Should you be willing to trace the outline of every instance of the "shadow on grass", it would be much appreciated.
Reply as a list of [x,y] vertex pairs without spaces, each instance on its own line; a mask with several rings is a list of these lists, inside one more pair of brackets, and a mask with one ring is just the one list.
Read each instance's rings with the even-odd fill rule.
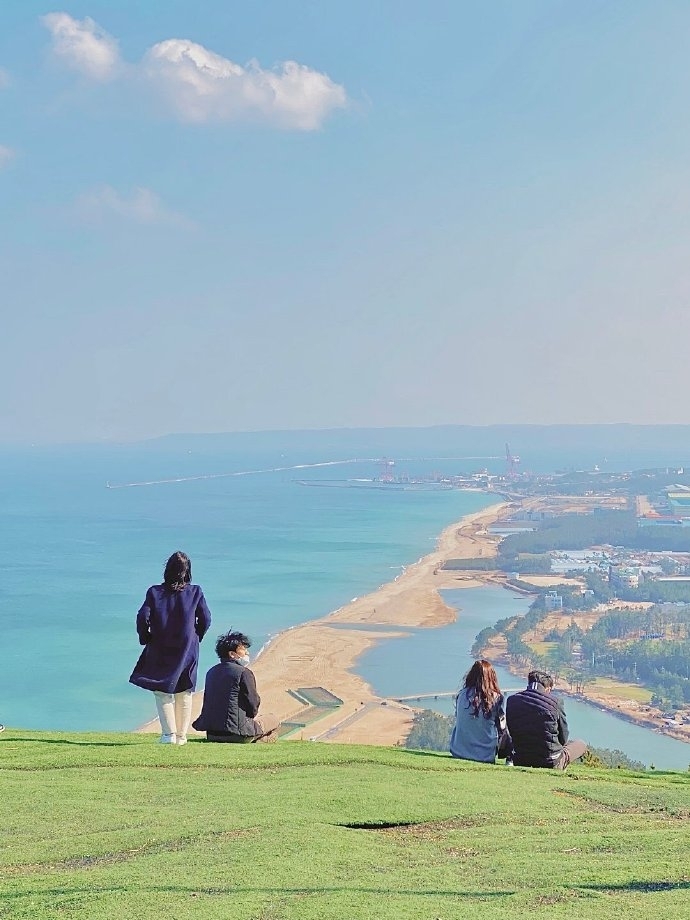
[[633,892],[652,893],[665,891],[682,890],[690,889],[690,881],[667,881],[650,880],[646,881],[632,881],[627,883],[611,884],[584,884],[576,886],[578,889],[582,889],[607,892],[619,891],[624,892]]
[[397,748],[402,753],[417,757],[440,759],[451,761],[456,760],[456,758],[451,758],[450,752],[440,751],[431,751],[407,748]]
[[128,850],[111,852],[90,856],[72,857],[53,863],[43,863],[3,867],[10,870],[15,878],[44,875],[57,872],[71,872],[111,866],[132,861],[148,855],[180,851],[191,845],[203,842],[212,843],[243,838],[254,832],[250,828],[235,828],[229,830],[212,832],[207,834],[186,836],[165,841],[146,843]]
[[23,737],[7,737],[6,742],[40,743],[42,744],[98,747],[124,747],[135,746],[146,742],[128,742],[76,741],[64,739],[37,738]]
[[[193,897],[206,896],[235,896],[240,894],[292,895],[360,894],[412,896],[427,897],[431,896],[442,897],[482,899],[511,897],[518,892],[514,890],[496,891],[429,890],[345,886],[331,887],[267,887],[261,886],[195,887],[169,886],[136,887],[137,894],[152,893],[186,894]],[[0,894],[0,902],[27,897],[85,895],[84,887],[31,888],[21,892],[5,893]],[[89,896],[121,892],[132,893],[132,889],[126,886],[90,886],[88,892]]]

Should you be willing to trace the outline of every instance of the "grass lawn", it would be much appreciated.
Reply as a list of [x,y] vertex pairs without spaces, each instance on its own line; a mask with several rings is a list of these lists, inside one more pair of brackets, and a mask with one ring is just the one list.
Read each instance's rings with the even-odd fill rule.
[[634,700],[646,704],[651,702],[652,691],[640,685],[632,683],[627,683],[607,678],[598,677],[588,686],[593,687],[595,686],[607,694],[614,697],[626,700]]
[[546,656],[549,652],[557,647],[557,643],[537,640],[533,640],[526,643],[535,653],[541,656]]
[[267,745],[211,745],[196,740],[181,748],[159,746],[146,735],[45,734],[7,730],[0,740],[0,918],[101,918],[109,920],[218,920],[295,920],[381,918],[513,920],[517,917],[603,919],[633,916],[648,919],[689,917],[690,774],[597,771],[581,766],[564,773],[457,762],[444,755],[396,749],[289,742]]

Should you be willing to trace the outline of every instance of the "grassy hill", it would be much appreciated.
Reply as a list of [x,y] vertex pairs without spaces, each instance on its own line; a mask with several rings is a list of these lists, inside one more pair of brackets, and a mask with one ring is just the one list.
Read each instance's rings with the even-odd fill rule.
[[690,916],[690,774],[598,771],[579,766],[566,773],[464,763],[439,754],[393,749],[287,742],[261,746],[210,745],[196,740],[181,748],[158,746],[152,736],[38,733],[8,730],[0,739],[0,918],[91,918],[161,920],[253,918],[257,920],[400,918],[571,918],[680,918]]

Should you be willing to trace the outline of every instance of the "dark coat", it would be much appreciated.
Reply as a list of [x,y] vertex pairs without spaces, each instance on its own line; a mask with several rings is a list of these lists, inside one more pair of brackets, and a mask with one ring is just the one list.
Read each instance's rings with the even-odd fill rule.
[[211,616],[201,588],[197,585],[189,584],[179,591],[171,590],[164,585],[153,586],[148,589],[144,603],[138,612],[136,625],[140,643],[145,647],[129,679],[131,683],[148,690],[172,693],[195,689],[199,654],[199,643],[210,626]]
[[563,706],[559,698],[541,690],[529,688],[508,697],[506,707],[507,726],[513,741],[514,751],[514,763],[521,766],[552,767],[560,758],[568,738],[568,726]]
[[234,735],[244,737],[252,737],[261,733],[261,728],[253,721],[259,712],[260,701],[253,672],[233,659],[218,663],[207,672],[201,713],[192,726],[198,731],[203,731],[215,735]]

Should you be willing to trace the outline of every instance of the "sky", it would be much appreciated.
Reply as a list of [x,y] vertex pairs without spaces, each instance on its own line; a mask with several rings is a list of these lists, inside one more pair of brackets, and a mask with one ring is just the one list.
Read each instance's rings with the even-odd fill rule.
[[180,432],[515,423],[690,423],[690,359],[690,4],[685,0],[493,0],[342,0],[84,0],[58,5],[32,0],[0,0],[0,443],[130,440]]

